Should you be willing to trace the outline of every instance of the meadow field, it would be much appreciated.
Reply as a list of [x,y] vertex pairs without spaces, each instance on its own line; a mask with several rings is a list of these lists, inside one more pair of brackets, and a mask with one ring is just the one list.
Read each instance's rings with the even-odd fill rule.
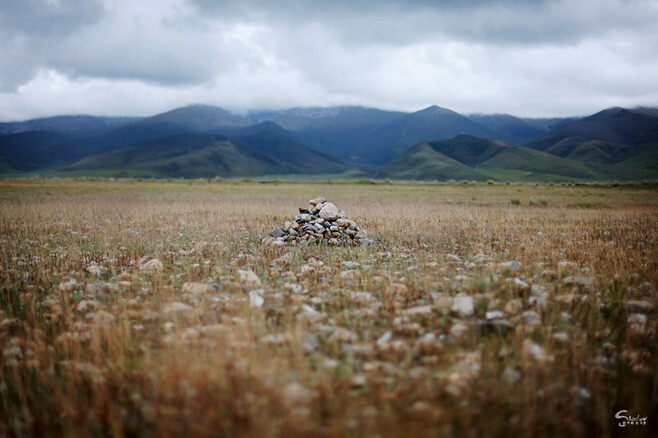
[[[0,180],[0,435],[23,437],[73,436],[207,437],[375,437],[450,436],[455,437],[658,436],[657,288],[658,284],[658,190],[654,185],[449,183],[433,184],[349,182],[70,180]],[[335,203],[379,245],[363,247],[295,246],[274,247],[261,243],[269,231],[294,217],[318,194]]]

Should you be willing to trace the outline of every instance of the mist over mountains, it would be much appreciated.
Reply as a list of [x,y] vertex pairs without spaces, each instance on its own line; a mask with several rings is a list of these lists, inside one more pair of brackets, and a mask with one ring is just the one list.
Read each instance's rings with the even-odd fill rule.
[[433,106],[411,113],[350,106],[303,108],[235,114],[215,106],[191,105],[144,118],[124,117],[60,116],[0,124],[0,176],[83,176],[185,178],[209,177],[318,176],[336,177],[351,176],[415,180],[502,180],[525,181],[602,180],[634,180],[658,178],[658,110],[651,108],[609,108],[585,118],[529,119],[508,115],[460,114],[449,109]]

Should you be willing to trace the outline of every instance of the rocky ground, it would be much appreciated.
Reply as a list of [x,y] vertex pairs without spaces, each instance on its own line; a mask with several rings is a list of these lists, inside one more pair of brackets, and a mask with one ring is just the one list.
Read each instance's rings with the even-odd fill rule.
[[[649,423],[623,429],[632,436],[645,436],[655,430],[657,383],[656,345],[657,217],[655,207],[598,211],[543,207],[418,205],[371,202],[365,208],[346,201],[346,211],[373,234],[376,246],[271,245],[283,236],[264,237],[280,223],[284,233],[294,200],[281,205],[258,200],[263,212],[278,208],[276,215],[254,215],[253,202],[242,210],[242,201],[186,201],[104,198],[94,200],[67,197],[4,203],[1,234],[2,319],[0,326],[2,374],[2,434],[26,436],[107,434],[226,436],[387,436],[616,435],[620,429],[614,414],[623,409]],[[323,206],[300,213],[294,223],[314,225],[313,240],[322,228],[361,231],[322,215],[326,200],[314,199]],[[317,218],[337,224],[325,227]],[[245,226],[245,217],[259,217]]]

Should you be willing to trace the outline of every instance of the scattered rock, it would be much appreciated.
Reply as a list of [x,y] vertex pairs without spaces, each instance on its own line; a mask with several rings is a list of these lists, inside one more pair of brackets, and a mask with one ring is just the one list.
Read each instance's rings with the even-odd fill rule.
[[628,311],[634,313],[649,313],[654,310],[655,306],[652,302],[642,299],[644,300],[630,300],[625,303],[624,308]]
[[409,413],[415,417],[425,419],[434,419],[440,414],[440,410],[436,407],[429,403],[422,401],[416,401],[409,409]]
[[76,304],[75,308],[78,312],[85,313],[95,309],[100,306],[99,305],[98,301],[92,300],[82,300]]
[[572,293],[561,295],[560,295],[553,297],[553,300],[559,303],[566,304],[570,304],[574,303],[577,299],[576,295]]
[[350,380],[350,385],[352,389],[360,389],[365,387],[367,383],[367,379],[365,375],[361,374],[354,374]]
[[331,339],[335,340],[339,342],[352,342],[356,340],[356,335],[351,331],[343,327],[335,327],[331,335]]
[[301,343],[300,348],[302,352],[303,353],[307,355],[311,354],[312,353],[316,350],[318,346],[318,342],[316,337],[315,336],[311,334],[307,334],[305,337],[304,341]]
[[425,306],[418,306],[405,309],[401,312],[405,315],[410,316],[427,315],[432,313],[432,306],[428,305],[423,305]]
[[93,315],[92,321],[96,327],[106,327],[110,325],[116,318],[111,314],[102,310],[96,312]]
[[301,294],[305,291],[302,285],[297,283],[285,283],[284,288],[295,294]]
[[508,384],[512,384],[518,382],[521,378],[522,377],[520,372],[515,369],[511,367],[507,367],[504,371],[501,376],[501,380],[505,383]]
[[530,287],[528,284],[519,278],[515,278],[511,281],[514,285],[523,289],[526,289]]
[[647,332],[647,323],[648,319],[646,314],[641,313],[634,313],[629,315],[627,321],[627,331],[630,336],[644,336]]
[[386,332],[376,341],[376,344],[379,346],[384,344],[388,342],[392,339],[392,333],[390,330]]
[[487,320],[490,320],[501,319],[504,317],[504,313],[501,311],[493,310],[495,311],[487,311],[485,316]]
[[87,285],[87,292],[97,295],[107,295],[118,292],[118,287],[114,284],[98,281]]
[[197,329],[192,327],[188,327],[181,331],[181,332],[179,336],[180,340],[183,341],[190,341],[195,340],[201,337],[201,332]]
[[648,319],[646,315],[638,313],[637,313],[629,315],[627,321],[629,325],[645,326],[647,323]]
[[569,285],[574,285],[583,287],[587,289],[593,288],[596,283],[596,277],[586,276],[568,276],[563,279],[564,284]]
[[304,303],[301,307],[303,313],[303,317],[308,320],[312,324],[316,324],[323,320],[325,317],[324,313],[319,312],[311,306]]
[[249,295],[250,307],[257,308],[261,307],[263,306],[265,301],[263,297],[256,293],[252,292]]
[[313,396],[313,392],[305,387],[299,383],[293,382],[285,386],[283,390],[283,400],[285,405],[289,408],[293,408],[302,406],[306,406],[311,403]]
[[546,294],[544,287],[538,284],[533,284],[531,288],[531,293],[535,296],[545,296]]
[[203,283],[185,282],[182,287],[182,292],[185,294],[191,294],[196,295],[205,294],[210,292],[214,289],[211,285]]
[[537,312],[533,311],[525,311],[527,312],[523,312],[521,316],[521,320],[524,325],[531,325],[529,326],[539,325],[541,322],[541,318],[539,314]]
[[514,325],[510,321],[503,319],[493,319],[495,320],[483,321],[478,321],[475,323],[475,327],[479,334],[484,335],[489,335],[506,336],[513,328],[514,330]]
[[477,377],[480,373],[482,365],[480,353],[476,352],[458,354],[458,359],[453,367],[453,371],[448,376],[445,387],[446,391],[455,397],[461,397],[471,386],[472,380]]
[[567,344],[569,341],[569,337],[567,333],[565,332],[560,332],[552,334],[552,338],[555,343],[562,344]]
[[202,326],[200,329],[200,333],[204,336],[214,338],[227,336],[226,335],[229,329],[226,325],[220,324],[209,324],[211,325]]
[[372,293],[368,292],[353,292],[349,294],[349,296],[352,300],[354,302],[358,304],[368,304],[373,302],[377,300],[376,299]]
[[455,338],[459,338],[466,334],[469,330],[469,328],[466,324],[462,323],[456,323],[451,326],[450,330],[450,334]]
[[277,264],[287,264],[285,265],[292,263],[294,255],[292,252],[288,252],[273,261],[273,262]]
[[290,339],[287,335],[283,333],[273,334],[266,335],[260,338],[258,342],[271,346],[276,346],[285,344]]
[[528,301],[528,305],[532,307],[534,307],[540,310],[545,310],[548,304],[548,297],[547,293],[542,295],[529,297]]
[[349,270],[353,270],[359,267],[360,265],[359,263],[351,261],[342,261],[341,264],[342,267]]
[[58,284],[58,290],[61,292],[66,293],[70,293],[74,291],[78,286],[77,282],[74,278],[66,282]]
[[435,334],[430,331],[423,336],[416,342],[416,346],[417,350],[420,354],[427,355],[434,355],[443,352],[445,348],[443,342],[439,340]]
[[358,278],[360,275],[359,271],[353,270],[347,270],[340,273],[339,276],[341,279],[350,280]]
[[539,277],[544,279],[547,280],[552,281],[558,278],[558,273],[553,270],[547,269],[542,271],[539,275]]
[[498,263],[491,263],[487,265],[487,270],[492,271],[505,271],[509,273],[514,273],[519,272],[522,268],[522,264],[517,261],[508,261],[510,262]]
[[510,261],[508,262],[502,263],[504,269],[511,273],[513,273],[521,271],[522,267],[521,263],[517,261]]
[[462,258],[456,255],[452,254],[447,254],[446,253],[445,258],[448,263],[455,264],[459,264],[463,263],[463,262]]
[[154,273],[159,272],[163,270],[163,266],[162,262],[158,259],[153,259],[145,263],[140,266],[139,271],[145,273]]
[[377,345],[378,350],[383,353],[386,354],[399,355],[397,356],[403,355],[409,351],[409,347],[405,341],[401,339],[397,339],[395,340],[391,340]]
[[94,275],[101,275],[108,270],[104,267],[99,265],[89,265],[91,266],[87,266],[86,271]]
[[473,315],[474,311],[474,306],[473,297],[469,296],[458,296],[453,298],[453,304],[451,310],[455,312],[461,316],[469,316]]
[[134,278],[133,279],[133,275],[127,272],[123,272],[119,274],[117,278],[119,281],[123,281],[132,282]]
[[492,262],[491,261],[491,258],[483,253],[481,252],[480,252],[473,257],[473,262],[481,264],[488,263]]
[[453,298],[447,295],[443,294],[436,294],[438,295],[433,297],[434,301],[436,307],[440,309],[451,309],[453,305]]
[[406,285],[399,283],[392,283],[387,286],[386,292],[387,294],[396,295],[400,294],[401,295],[405,294],[408,290]]
[[514,315],[518,313],[523,309],[523,305],[521,301],[517,299],[512,299],[505,305],[504,309],[505,313],[509,314],[510,315]]
[[162,311],[165,314],[169,314],[182,312],[191,310],[194,309],[190,306],[184,303],[178,302],[172,302],[163,306]]
[[531,358],[540,363],[544,363],[551,362],[554,358],[550,355],[548,355],[543,347],[533,342],[528,339],[526,339],[523,344],[523,351],[526,356]]
[[256,286],[261,284],[260,278],[251,270],[240,270],[240,268],[237,272],[240,283],[250,286]]

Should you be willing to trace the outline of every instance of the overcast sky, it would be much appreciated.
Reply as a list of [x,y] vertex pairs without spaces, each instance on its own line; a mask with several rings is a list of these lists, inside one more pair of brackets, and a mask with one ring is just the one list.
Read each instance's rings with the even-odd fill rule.
[[434,104],[463,113],[508,113],[521,116],[587,115],[610,106],[658,106],[658,0],[444,0],[286,0],[0,0],[0,120],[7,121],[62,114],[124,115],[145,116],[194,103],[205,103],[236,111],[307,106],[359,105],[412,112]]

